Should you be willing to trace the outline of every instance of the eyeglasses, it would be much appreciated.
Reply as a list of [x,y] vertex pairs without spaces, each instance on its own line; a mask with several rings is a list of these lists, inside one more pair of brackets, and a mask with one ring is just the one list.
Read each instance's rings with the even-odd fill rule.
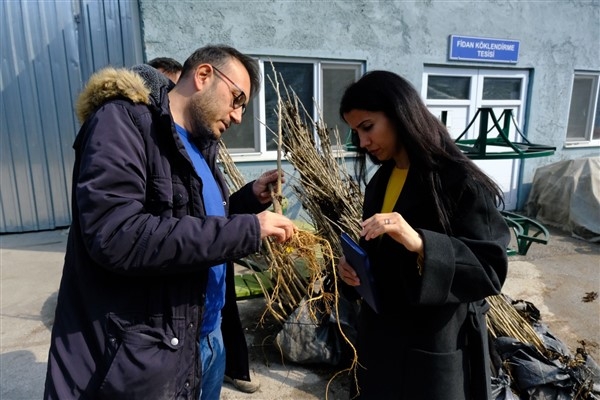
[[241,107],[242,111],[242,115],[244,115],[246,111],[246,100],[247,98],[245,92],[234,82],[221,71],[213,65],[213,69],[219,73],[223,78],[234,86],[241,93],[234,95],[233,102],[233,108],[236,109]]

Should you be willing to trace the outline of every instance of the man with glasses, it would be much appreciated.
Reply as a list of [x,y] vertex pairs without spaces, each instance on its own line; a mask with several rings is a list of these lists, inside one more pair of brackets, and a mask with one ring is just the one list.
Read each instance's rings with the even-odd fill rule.
[[268,236],[280,241],[288,240],[296,229],[287,217],[265,210],[270,204],[269,185],[277,182],[277,171],[268,171],[229,197],[225,180],[216,163],[219,138],[231,124],[240,123],[247,103],[257,91],[260,81],[258,65],[253,59],[228,46],[206,46],[194,52],[184,63],[180,79],[174,87],[155,69],[145,64],[129,70],[108,68],[93,75],[78,100],[77,110],[82,126],[75,141],[76,158],[73,175],[72,221],[59,293],[48,361],[44,399],[90,398],[129,399],[137,398],[152,399],[172,398],[218,400],[225,371],[233,379],[249,381],[248,353],[235,298],[233,261],[259,250],[262,239]]

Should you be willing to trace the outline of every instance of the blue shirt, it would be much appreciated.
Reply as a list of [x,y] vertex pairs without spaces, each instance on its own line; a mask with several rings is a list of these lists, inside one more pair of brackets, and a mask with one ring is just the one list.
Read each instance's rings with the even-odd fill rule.
[[[221,192],[212,172],[203,156],[196,146],[190,141],[188,132],[182,127],[175,124],[178,133],[192,162],[195,169],[202,181],[203,187],[202,194],[206,215],[211,216],[225,216],[225,211]],[[201,335],[203,336],[213,331],[219,326],[221,318],[221,311],[225,302],[225,283],[226,265],[222,263],[209,268],[205,306],[201,328]]]

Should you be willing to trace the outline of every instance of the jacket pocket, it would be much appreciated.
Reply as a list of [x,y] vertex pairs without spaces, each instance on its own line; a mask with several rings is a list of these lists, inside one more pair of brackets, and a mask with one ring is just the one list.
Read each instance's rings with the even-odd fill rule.
[[416,349],[408,350],[406,365],[410,367],[406,370],[406,378],[403,386],[404,398],[408,399],[439,400],[464,400],[469,398],[467,393],[468,389],[467,378],[464,371],[465,365],[465,353],[463,350],[447,353],[434,353]]
[[152,177],[147,185],[146,192],[146,199],[145,206],[148,212],[157,216],[174,216],[180,218],[181,216],[189,214],[188,208],[190,200],[190,196],[186,187],[180,180],[175,178],[171,179],[158,177]]
[[165,215],[165,213],[170,213],[173,208],[173,198],[174,196],[172,183],[171,179],[157,176],[151,176],[147,183],[146,190],[146,197],[145,206],[148,211],[149,212],[154,215]]
[[140,323],[138,318],[119,316],[112,313],[108,315],[107,326],[106,374],[102,383],[99,388],[98,398],[115,400],[120,399],[171,399],[178,392],[177,375],[185,329],[185,322],[183,318],[174,319],[165,325],[161,317],[152,317],[148,323]]

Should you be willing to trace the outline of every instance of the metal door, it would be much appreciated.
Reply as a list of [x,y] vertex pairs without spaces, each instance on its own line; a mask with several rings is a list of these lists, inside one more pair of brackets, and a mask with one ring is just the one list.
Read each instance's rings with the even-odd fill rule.
[[70,225],[70,193],[71,171],[74,157],[72,146],[79,125],[74,114],[74,103],[84,83],[93,71],[106,65],[123,66],[136,64],[143,61],[138,5],[137,1],[123,0],[23,1],[3,1],[0,7],[0,46],[2,54],[0,89],[0,233],[44,230]]
[[[428,107],[433,114],[441,118],[442,112],[446,113],[446,124],[453,138],[457,138],[466,128],[475,115],[479,107],[491,107],[496,115],[500,116],[505,109],[511,109],[516,122],[511,128],[509,136],[510,140],[516,140],[518,135],[517,128],[522,132],[525,112],[526,98],[528,83],[528,71],[505,69],[500,70],[482,69],[427,68],[424,75],[422,93]],[[475,160],[476,164],[496,181],[501,187],[504,193],[506,209],[511,211],[517,207],[517,193],[519,180],[520,160],[512,160]],[[465,139],[472,139],[476,137],[479,131],[479,121],[476,120],[467,133]],[[491,119],[488,123],[488,129],[493,128]]]

